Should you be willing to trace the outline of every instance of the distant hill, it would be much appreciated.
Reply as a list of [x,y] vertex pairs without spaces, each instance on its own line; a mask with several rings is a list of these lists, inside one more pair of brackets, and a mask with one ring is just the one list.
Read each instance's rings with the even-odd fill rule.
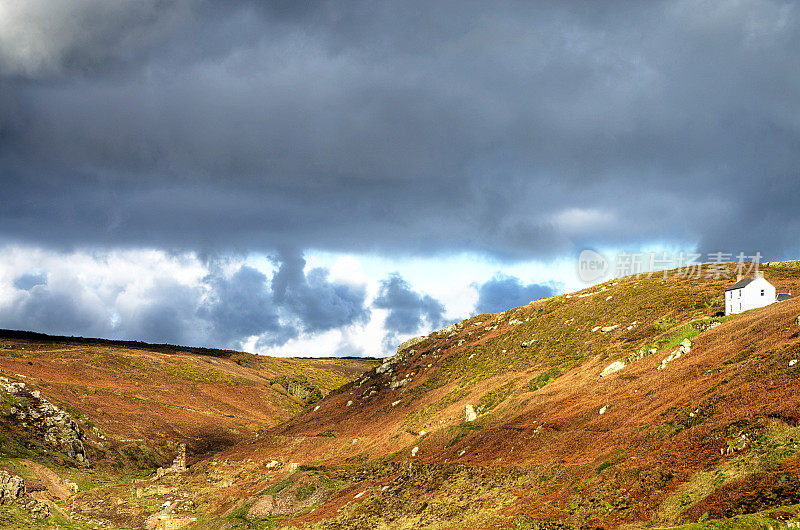
[[[175,443],[187,443],[191,455],[227,446],[287,419],[376,364],[377,360],[352,358],[300,359],[267,357],[232,351],[135,342],[50,336],[38,333],[0,330],[0,378],[25,384],[28,390],[37,390],[54,405],[70,413],[86,433],[90,461],[102,463],[108,451],[118,451],[144,459],[143,464],[165,463],[172,459]],[[13,431],[24,439],[24,433],[6,418],[0,417],[7,429],[0,437],[8,437]],[[0,459],[15,455],[14,444],[7,439],[0,449]]]

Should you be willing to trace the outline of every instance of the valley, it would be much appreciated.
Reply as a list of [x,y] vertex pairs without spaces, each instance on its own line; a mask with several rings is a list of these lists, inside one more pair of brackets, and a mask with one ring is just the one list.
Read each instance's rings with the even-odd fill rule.
[[[9,383],[22,383],[71,415],[84,432],[85,464],[15,422],[5,401],[0,468],[24,477],[32,494],[53,505],[49,519],[35,519],[17,506],[0,508],[0,524],[71,528],[493,528],[661,528],[689,525],[694,528],[788,527],[800,521],[800,440],[798,383],[800,379],[800,301],[794,299],[728,317],[720,315],[723,291],[731,280],[707,275],[687,279],[674,273],[630,276],[490,315],[479,315],[400,345],[395,356],[379,361],[352,359],[278,359],[228,352],[213,355],[3,338],[0,347],[0,370]],[[763,265],[764,276],[782,291],[798,290],[800,271],[797,261]],[[77,484],[78,493],[59,496],[27,462],[43,465],[63,481]],[[187,446],[188,469],[155,473],[174,459],[179,443]],[[297,389],[318,387],[319,394]]]

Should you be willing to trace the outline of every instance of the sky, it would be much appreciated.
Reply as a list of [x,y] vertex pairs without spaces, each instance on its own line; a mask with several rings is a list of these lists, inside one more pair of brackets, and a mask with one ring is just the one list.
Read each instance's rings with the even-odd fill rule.
[[476,314],[500,311],[602,280],[579,275],[578,259],[584,249],[598,250],[611,264],[619,253],[696,253],[705,261],[713,253],[760,255],[771,261],[800,256],[800,5],[792,1],[485,1],[99,0],[0,0],[0,328],[239,349],[273,355],[387,355],[403,340]]

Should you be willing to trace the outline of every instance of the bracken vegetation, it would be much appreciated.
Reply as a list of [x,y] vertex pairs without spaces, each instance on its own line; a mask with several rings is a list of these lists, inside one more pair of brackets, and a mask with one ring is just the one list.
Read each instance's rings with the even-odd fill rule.
[[[800,329],[796,324],[800,301],[792,300],[731,317],[720,317],[723,291],[731,279],[709,277],[704,270],[698,279],[672,274],[621,278],[577,292],[541,300],[494,315],[480,315],[422,338],[378,371],[371,365],[326,367],[326,360],[283,361],[230,353],[227,357],[144,359],[145,365],[169,368],[149,377],[165,396],[156,397],[141,386],[142,369],[121,350],[102,376],[118,386],[87,384],[87,357],[65,346],[35,353],[18,351],[21,343],[0,345],[0,364],[10,371],[40,365],[36,385],[105,433],[122,432],[107,418],[136,403],[141,422],[168,431],[176,442],[198,417],[223,429],[198,436],[218,440],[201,450],[190,435],[190,471],[143,482],[131,465],[124,476],[97,469],[72,470],[57,461],[58,455],[19,437],[0,438],[7,467],[33,455],[82,485],[71,514],[134,527],[168,501],[177,503],[173,517],[192,517],[194,528],[683,528],[782,528],[800,525],[800,393]],[[175,450],[165,443],[127,442],[127,459],[142,468],[165,464]],[[798,289],[800,265],[776,262],[765,268],[766,277],[783,292]],[[161,410],[177,411],[179,418],[168,426],[151,423]],[[255,418],[261,406],[277,412],[273,422]],[[478,416],[466,422],[467,404]],[[168,448],[148,454],[150,445]],[[173,395],[170,384],[183,389]]]

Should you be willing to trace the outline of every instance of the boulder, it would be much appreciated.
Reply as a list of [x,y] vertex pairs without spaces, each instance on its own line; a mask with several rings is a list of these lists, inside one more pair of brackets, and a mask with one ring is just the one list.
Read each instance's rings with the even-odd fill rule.
[[663,359],[657,370],[663,370],[667,365],[669,363],[679,358],[682,354],[681,348],[671,353],[667,358]]
[[627,363],[630,363],[635,362],[643,358],[646,354],[646,352],[644,348],[640,348],[639,350],[628,355],[627,359]]
[[49,517],[50,513],[48,505],[45,502],[34,499],[27,494],[24,480],[20,477],[9,473],[5,471],[0,471],[0,505],[5,505],[16,504],[30,512],[35,519],[43,519]]
[[399,380],[391,381],[389,385],[390,389],[396,389],[401,387],[407,384],[410,379],[407,375],[405,379]]
[[34,519],[43,519],[48,518],[50,514],[49,506],[45,502],[41,501],[36,501],[27,507]]
[[397,349],[397,355],[404,351],[423,341],[427,339],[427,336],[418,336],[420,337],[415,337],[408,340],[399,345]]
[[680,344],[680,345],[679,349],[681,354],[686,354],[690,352],[693,344],[690,339],[686,338]]
[[465,405],[462,416],[462,423],[468,423],[473,421],[477,418],[477,414],[472,404],[467,404],[469,405]]
[[377,374],[382,374],[386,372],[390,372],[393,364],[390,357],[390,359],[386,361],[377,367],[376,366],[375,370]]
[[6,505],[11,504],[16,500],[25,496],[26,494],[24,480],[20,477],[9,473],[5,471],[0,471],[0,505]]
[[608,366],[601,372],[600,376],[605,377],[622,369],[627,365],[621,361],[616,361]]

